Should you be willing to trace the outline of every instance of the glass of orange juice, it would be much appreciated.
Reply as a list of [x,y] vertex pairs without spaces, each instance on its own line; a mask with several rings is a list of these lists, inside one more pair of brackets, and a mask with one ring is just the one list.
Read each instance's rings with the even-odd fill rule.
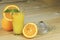
[[22,31],[24,24],[24,14],[22,13],[14,13],[13,16],[13,33],[16,34],[21,34],[22,32]]

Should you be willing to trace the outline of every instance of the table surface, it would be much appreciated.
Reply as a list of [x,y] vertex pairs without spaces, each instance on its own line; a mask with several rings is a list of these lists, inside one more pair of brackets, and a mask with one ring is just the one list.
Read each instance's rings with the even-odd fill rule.
[[[2,18],[2,14],[1,14],[3,11],[6,5],[13,4],[18,5],[20,9],[24,12],[25,15],[29,15],[26,17],[25,16],[25,21],[26,23],[31,22],[37,22],[36,23],[40,21],[40,20],[44,21],[44,19],[46,23],[53,27],[53,30],[49,31],[47,34],[43,35],[38,35],[34,38],[32,39],[28,39],[26,38],[22,35],[15,35],[11,32],[7,32],[1,29],[0,30],[0,40],[60,40],[60,30],[59,32],[60,28],[60,24],[59,26],[60,22],[60,18],[59,17],[57,18],[55,17],[60,16],[60,5],[57,5],[58,3],[57,4],[52,6],[48,6],[44,1],[44,3],[40,1],[41,2],[34,2],[36,1],[29,3],[24,2],[23,4],[23,2],[13,3],[6,3],[0,4],[1,5],[0,8],[0,22]],[[1,27],[1,21],[0,23],[0,29]],[[34,14],[34,18],[33,16]],[[47,20],[48,18],[49,20]],[[52,19],[53,18],[55,19]],[[29,20],[28,21],[28,19],[29,19]],[[51,19],[52,20],[50,20],[50,19]],[[38,21],[36,21],[36,20],[37,20]]]
[[39,33],[35,38],[29,39],[26,38],[22,35],[15,35],[11,32],[3,31],[5,30],[0,29],[0,40],[60,40],[60,24],[59,26],[60,22],[60,17],[57,18],[56,18],[49,20],[45,20],[45,22],[49,24],[53,29],[47,33],[43,35],[39,35]]

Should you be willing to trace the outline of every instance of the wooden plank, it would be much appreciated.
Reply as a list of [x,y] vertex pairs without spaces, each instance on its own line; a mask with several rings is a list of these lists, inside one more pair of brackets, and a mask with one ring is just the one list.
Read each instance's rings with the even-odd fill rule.
[[[44,21],[47,22],[49,24],[51,24],[49,25],[53,27],[53,30],[49,31],[47,34],[41,35],[38,34],[35,38],[29,39],[26,38],[22,35],[14,35],[13,32],[9,32],[2,30],[0,30],[0,40],[60,40],[60,17],[58,18],[53,19]],[[55,29],[54,30],[54,28],[55,28]]]

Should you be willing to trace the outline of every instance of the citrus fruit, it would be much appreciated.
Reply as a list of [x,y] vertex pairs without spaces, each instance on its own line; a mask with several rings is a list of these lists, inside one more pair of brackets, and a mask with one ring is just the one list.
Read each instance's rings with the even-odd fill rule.
[[36,36],[38,31],[37,26],[37,25],[33,23],[29,23],[25,25],[23,29],[23,35],[28,38],[32,38]]
[[12,14],[15,13],[19,11],[19,8],[15,5],[8,5],[8,7],[7,5],[3,11],[3,16],[6,20],[11,21],[12,21],[12,17],[13,19]]
[[2,21],[2,28],[7,31],[12,31],[12,22],[11,21],[7,21],[7,20],[3,18]]

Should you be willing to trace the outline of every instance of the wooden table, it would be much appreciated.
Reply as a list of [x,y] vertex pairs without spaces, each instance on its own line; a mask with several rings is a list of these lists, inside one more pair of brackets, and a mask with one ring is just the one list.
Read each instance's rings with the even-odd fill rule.
[[0,40],[60,40],[60,17],[57,18],[56,18],[49,20],[45,20],[46,23],[51,24],[49,25],[53,27],[53,29],[46,34],[42,35],[40,35],[38,34],[35,38],[29,39],[26,38],[22,35],[15,35],[11,32],[7,32],[3,30],[0,29]]

